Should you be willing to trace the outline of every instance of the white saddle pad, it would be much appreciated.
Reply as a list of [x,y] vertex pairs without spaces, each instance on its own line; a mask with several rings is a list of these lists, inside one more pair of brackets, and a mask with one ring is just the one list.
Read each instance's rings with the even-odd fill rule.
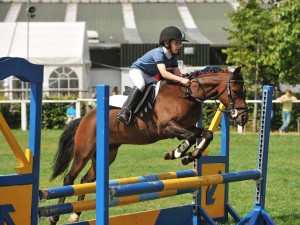
[[[109,105],[114,107],[121,108],[122,108],[124,104],[128,97],[129,96],[121,95],[114,95],[109,97]],[[160,81],[156,84],[155,91],[155,100],[158,93],[160,86],[161,81]]]

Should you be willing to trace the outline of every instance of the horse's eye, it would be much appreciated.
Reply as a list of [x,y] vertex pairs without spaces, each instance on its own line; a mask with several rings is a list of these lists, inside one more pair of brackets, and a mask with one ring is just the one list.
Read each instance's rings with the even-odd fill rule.
[[244,87],[240,88],[236,90],[233,90],[234,93],[238,95],[239,94],[246,94],[246,91]]

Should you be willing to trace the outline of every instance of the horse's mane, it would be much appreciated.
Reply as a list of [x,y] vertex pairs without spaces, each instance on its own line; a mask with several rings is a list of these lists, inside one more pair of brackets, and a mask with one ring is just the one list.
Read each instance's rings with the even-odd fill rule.
[[[227,69],[222,69],[218,67],[205,67],[204,69],[198,70],[194,70],[196,71],[189,73],[191,74],[186,74],[186,78],[187,76],[189,80],[190,79],[196,78],[200,76],[204,77],[205,76],[209,76],[219,74],[223,74],[234,73]],[[242,72],[240,70],[240,72],[236,74],[235,79],[238,80],[243,80]]]
[[208,69],[206,68],[202,70],[197,70],[193,72],[199,75],[204,74],[210,74],[223,73],[227,73],[228,71],[229,70],[224,70],[220,68],[216,67],[209,67]]
[[204,69],[196,70],[195,71],[190,73],[191,74],[187,74],[187,76],[189,79],[197,77],[200,75],[208,75],[224,73],[228,73],[228,70],[225,70],[218,67],[205,67]]

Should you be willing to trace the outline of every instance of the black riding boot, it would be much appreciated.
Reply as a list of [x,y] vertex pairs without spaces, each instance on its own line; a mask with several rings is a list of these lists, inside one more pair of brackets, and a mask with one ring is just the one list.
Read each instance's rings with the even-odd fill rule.
[[134,108],[135,107],[142,96],[142,92],[136,87],[133,87],[133,88],[128,97],[121,110],[121,111],[117,117],[120,121],[125,123],[128,124],[131,122],[132,114],[132,112]]

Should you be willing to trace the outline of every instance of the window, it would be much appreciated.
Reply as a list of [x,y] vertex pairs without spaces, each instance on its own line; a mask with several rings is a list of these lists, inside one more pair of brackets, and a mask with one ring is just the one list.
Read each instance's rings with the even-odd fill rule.
[[49,83],[50,95],[54,95],[58,96],[65,95],[73,95],[78,96],[79,85],[78,78],[77,74],[71,69],[68,67],[60,67],[56,69],[50,74],[49,81]]
[[29,99],[30,93],[30,82],[24,82],[13,76],[12,79],[12,87],[13,99]]

